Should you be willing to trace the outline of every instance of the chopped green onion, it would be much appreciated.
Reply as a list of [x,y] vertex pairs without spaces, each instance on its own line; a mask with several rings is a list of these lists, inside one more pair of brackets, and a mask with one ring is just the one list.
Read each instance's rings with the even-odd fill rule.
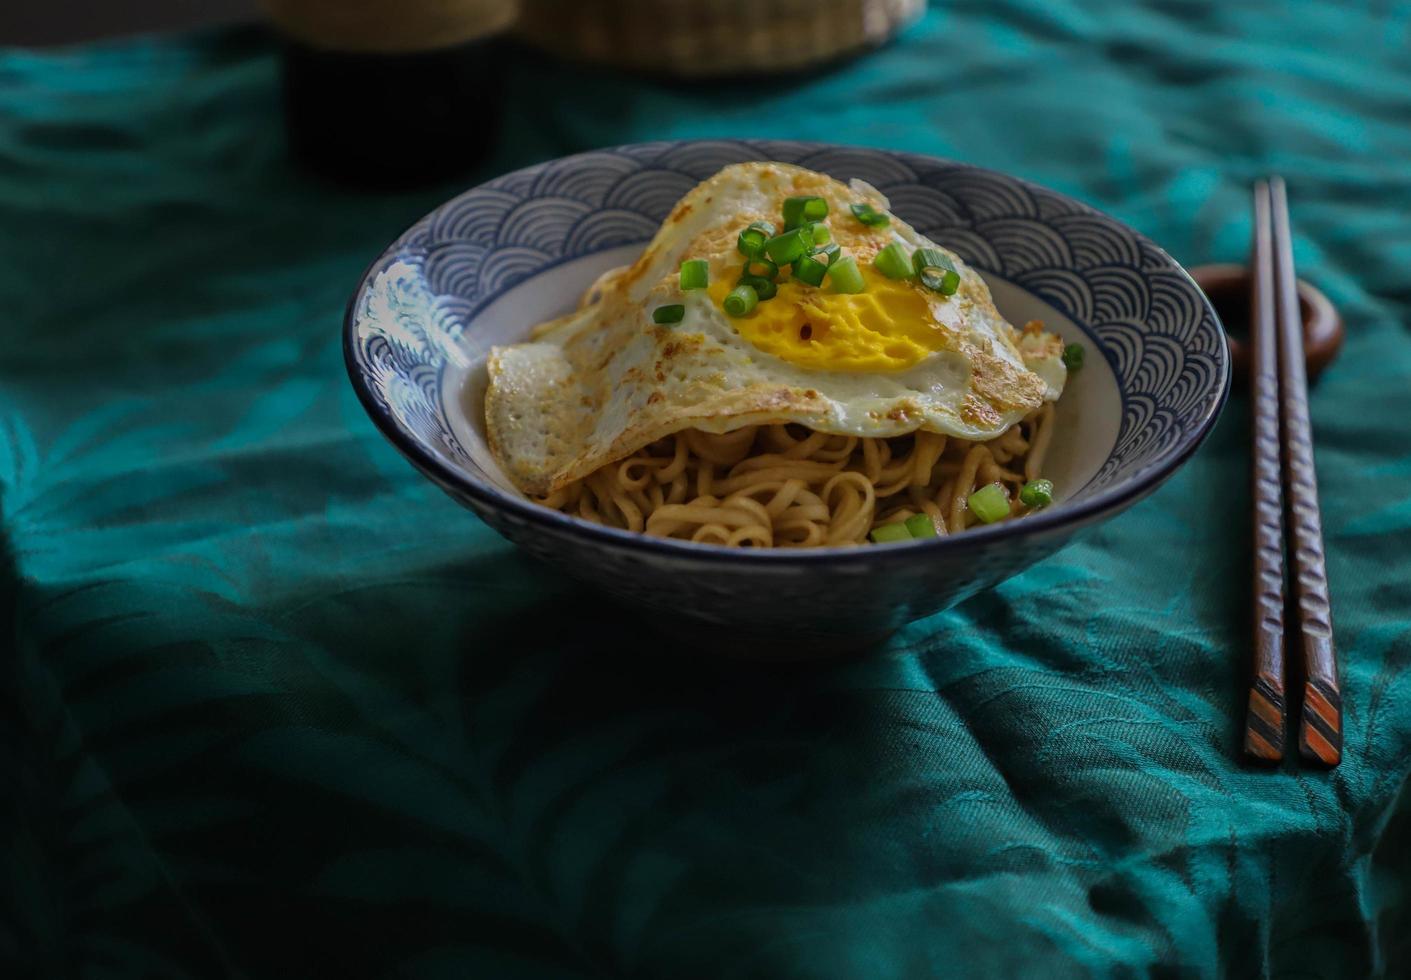
[[747,285],[754,289],[759,301],[765,301],[773,298],[777,292],[777,286],[773,280],[746,274],[740,278],[738,285]]
[[920,513],[906,519],[904,525],[912,538],[919,539],[937,536],[936,528],[930,516],[924,513]]
[[741,231],[737,241],[737,248],[740,253],[748,257],[757,256],[763,249],[768,237],[761,231],[752,227]]
[[823,198],[815,196],[788,197],[783,204],[784,227],[787,232],[807,222],[820,221],[828,215],[828,204]]
[[686,290],[707,288],[709,280],[709,266],[706,260],[698,259],[685,261],[681,264],[679,276],[680,288]]
[[849,294],[856,294],[865,291],[865,283],[854,257],[850,256],[845,256],[838,259],[829,266],[829,280],[835,292]]
[[1063,362],[1069,371],[1075,371],[1082,368],[1084,361],[1084,348],[1080,345],[1076,343],[1071,343],[1065,346],[1062,357]]
[[680,322],[685,316],[685,306],[681,304],[662,305],[653,310],[653,321],[658,324],[672,324]]
[[1053,483],[1046,479],[1036,479],[1025,483],[1020,492],[1020,500],[1024,505],[1035,508],[1043,507],[1053,503]]
[[767,257],[757,256],[747,260],[744,267],[744,275],[754,277],[766,279],[772,282],[778,277],[779,267]]
[[890,220],[888,215],[878,211],[869,203],[854,203],[850,207],[853,214],[861,223],[869,227],[884,227],[888,225]]
[[999,483],[990,483],[970,494],[967,501],[970,510],[984,523],[993,523],[1007,516],[1010,512],[1009,503],[1004,490]]
[[823,245],[831,242],[831,232],[827,225],[821,222],[812,222],[807,225],[812,240],[815,245]]
[[906,525],[902,522],[893,522],[873,529],[868,535],[874,543],[890,543],[911,540],[912,536]]
[[743,317],[752,311],[757,304],[759,298],[755,289],[749,284],[742,284],[736,286],[726,297],[723,303],[726,313],[732,317]]
[[790,197],[784,201],[782,210],[784,222],[784,230],[788,231],[798,227],[803,221],[804,208],[807,198],[803,197]]
[[958,289],[960,282],[959,275],[950,259],[940,250],[932,248],[920,248],[914,253],[912,259],[913,269],[925,287],[945,295],[953,295]]
[[792,268],[793,276],[800,281],[812,286],[820,286],[829,267],[826,263],[817,260],[810,256],[802,256],[793,263]]
[[954,294],[958,289],[960,281],[959,274],[953,270],[940,269],[933,267],[927,267],[921,271],[919,278],[923,286],[931,290],[948,296]]
[[811,254],[815,258],[825,262],[831,266],[841,254],[840,246],[835,242],[831,242],[814,249]]
[[806,228],[798,227],[768,240],[764,247],[769,258],[780,266],[791,263],[802,256],[806,255],[812,245],[812,240]]
[[940,250],[926,247],[917,249],[912,257],[913,271],[919,275],[925,268],[937,268],[955,271],[955,267],[949,258]]
[[770,223],[765,221],[753,222],[740,233],[737,243],[737,247],[740,252],[748,257],[755,257],[761,253],[767,240],[775,235],[775,227]]
[[873,263],[875,268],[885,276],[891,279],[904,279],[912,277],[912,267],[904,249],[899,243],[893,242],[878,252]]

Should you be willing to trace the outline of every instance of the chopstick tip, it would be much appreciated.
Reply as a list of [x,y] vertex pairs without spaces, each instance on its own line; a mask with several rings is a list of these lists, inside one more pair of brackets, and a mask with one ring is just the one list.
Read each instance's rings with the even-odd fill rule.
[[1249,689],[1244,744],[1244,750],[1247,756],[1254,761],[1266,763],[1276,763],[1282,760],[1284,747],[1285,708],[1282,687],[1275,678],[1261,676],[1255,678]]
[[1299,742],[1300,753],[1307,761],[1330,768],[1339,765],[1342,749],[1342,718],[1340,693],[1333,686],[1310,678],[1305,684],[1300,725]]

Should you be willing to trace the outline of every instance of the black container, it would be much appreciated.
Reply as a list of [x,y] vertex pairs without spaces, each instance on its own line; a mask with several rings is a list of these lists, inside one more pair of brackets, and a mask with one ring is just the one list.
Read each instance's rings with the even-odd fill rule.
[[325,49],[288,37],[283,40],[283,96],[287,137],[291,154],[300,165],[324,177],[365,186],[396,188],[431,183],[468,171],[487,156],[497,136],[501,102],[497,43],[489,38],[431,50],[406,53],[354,52]]

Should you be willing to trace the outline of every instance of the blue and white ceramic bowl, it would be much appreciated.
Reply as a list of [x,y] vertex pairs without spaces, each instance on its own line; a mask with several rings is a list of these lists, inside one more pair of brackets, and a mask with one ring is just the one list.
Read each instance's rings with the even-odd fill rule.
[[[951,605],[1045,557],[1086,527],[1110,518],[1157,488],[1196,450],[1212,427],[1230,388],[1230,357],[1223,331],[1200,289],[1168,254],[1123,224],[1063,195],[1002,174],[931,157],[869,149],[789,142],[719,142],[640,144],[579,155],[520,170],[463,193],[419,221],[371,264],[350,302],[345,323],[345,354],[352,382],[375,424],[416,467],[509,539],[563,571],[630,603],[756,636],[860,636],[878,633]],[[633,260],[683,193],[727,164],[753,160],[792,162],[842,179],[863,178],[889,196],[894,211],[930,237],[955,250],[986,277],[999,309],[1014,323],[1036,318],[1086,349],[1085,368],[1069,377],[1048,469],[1060,492],[1055,506],[1024,519],[912,544],[844,549],[747,551],[658,539],[600,527],[532,504],[499,472],[485,444],[483,419],[484,361],[490,346],[521,342],[533,325],[571,310],[584,289],[604,270]]]

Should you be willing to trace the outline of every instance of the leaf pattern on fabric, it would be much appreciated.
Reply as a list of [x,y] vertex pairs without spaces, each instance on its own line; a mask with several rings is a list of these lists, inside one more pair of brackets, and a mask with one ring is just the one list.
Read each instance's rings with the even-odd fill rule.
[[[1405,881],[1411,880],[1411,544],[1403,421],[1411,416],[1411,243],[1405,11],[1305,3],[1278,19],[1251,5],[1136,3],[1095,16],[1078,3],[938,3],[917,27],[876,55],[787,84],[688,89],[566,67],[522,51],[506,65],[506,128],[494,158],[464,180],[410,194],[368,195],[317,184],[284,164],[275,43],[253,28],[0,56],[0,635],[0,769],[5,792],[0,971],[3,976],[897,978],[940,976],[1399,976],[1409,972]],[[1248,183],[1271,170],[1289,178],[1300,266],[1341,306],[1348,346],[1312,394],[1347,727],[1344,764],[1332,774],[1237,765],[1247,616],[1247,404],[1238,396],[1201,452],[1160,492],[1061,553],[965,604],[903,629],[870,658],[785,668],[710,659],[533,563],[423,480],[374,432],[345,381],[338,317],[368,258],[464,184],[587,148],[678,137],[794,138],[857,143],[956,157],[1040,181],[1116,214],[1189,262],[1238,259],[1248,250]]]

